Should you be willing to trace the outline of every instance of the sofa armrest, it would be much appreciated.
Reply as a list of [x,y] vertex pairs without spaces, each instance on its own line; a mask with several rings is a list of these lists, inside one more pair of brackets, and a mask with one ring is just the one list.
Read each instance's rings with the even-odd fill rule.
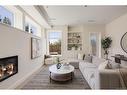
[[98,75],[99,79],[98,78],[99,82],[99,88],[102,89],[119,89],[120,87],[120,83],[119,74],[119,70],[117,69],[105,69],[103,70],[99,70],[99,77]]

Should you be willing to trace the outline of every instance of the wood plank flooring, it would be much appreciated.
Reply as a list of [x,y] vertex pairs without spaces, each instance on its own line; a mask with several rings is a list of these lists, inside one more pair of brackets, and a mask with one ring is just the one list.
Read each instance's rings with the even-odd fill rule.
[[25,82],[16,89],[37,89],[35,90],[42,89],[42,90],[45,89],[49,90],[53,89],[57,89],[55,90],[59,89],[63,89],[67,90],[72,89],[90,89],[89,85],[88,84],[84,78],[83,77],[79,69],[75,69],[74,73],[74,77],[72,81],[70,79],[70,81],[59,83],[61,82],[51,81],[50,83],[49,77],[49,73],[48,69],[49,65],[45,65],[40,69],[42,70],[40,70],[36,73],[32,75],[32,76],[28,78],[26,82]]

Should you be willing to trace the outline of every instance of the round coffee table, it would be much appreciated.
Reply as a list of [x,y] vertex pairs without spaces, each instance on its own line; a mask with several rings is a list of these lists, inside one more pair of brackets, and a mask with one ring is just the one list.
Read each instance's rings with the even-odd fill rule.
[[56,64],[49,67],[50,75],[50,82],[51,80],[51,79],[57,81],[63,81],[72,80],[73,76],[74,68],[72,65],[64,66],[62,65],[60,69],[58,69],[56,68]]

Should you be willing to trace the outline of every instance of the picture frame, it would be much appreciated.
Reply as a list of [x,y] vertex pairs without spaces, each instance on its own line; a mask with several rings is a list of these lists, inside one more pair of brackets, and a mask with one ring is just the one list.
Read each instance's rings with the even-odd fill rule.
[[36,38],[31,37],[31,59],[37,58],[37,57],[41,56],[41,40]]

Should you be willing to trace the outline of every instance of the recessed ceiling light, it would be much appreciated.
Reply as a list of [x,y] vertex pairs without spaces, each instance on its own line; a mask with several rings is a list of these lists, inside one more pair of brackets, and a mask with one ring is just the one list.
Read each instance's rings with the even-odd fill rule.
[[56,18],[50,18],[49,21],[57,20],[56,19]]
[[88,22],[92,23],[96,21],[94,20],[88,20]]
[[82,6],[85,7],[89,7],[86,5]]
[[48,6],[45,7],[48,8]]

